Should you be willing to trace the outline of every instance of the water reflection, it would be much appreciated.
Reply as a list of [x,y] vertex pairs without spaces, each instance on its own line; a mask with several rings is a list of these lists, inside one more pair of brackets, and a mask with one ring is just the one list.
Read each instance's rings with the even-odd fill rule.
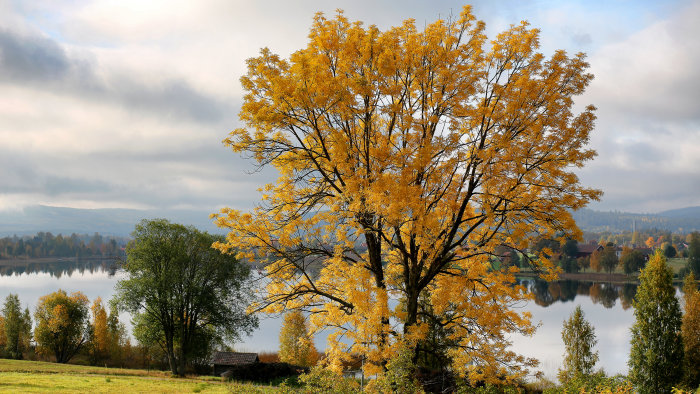
[[[533,322],[541,324],[534,337],[512,336],[513,350],[520,354],[541,360],[540,368],[549,379],[556,379],[556,371],[561,365],[564,348],[561,338],[562,325],[577,305],[581,305],[589,322],[595,327],[600,358],[597,368],[602,367],[609,373],[626,373],[629,352],[630,328],[634,320],[632,302],[637,290],[637,284],[631,284],[568,280],[548,282],[532,278],[521,278],[518,282],[534,294],[534,301],[524,305],[520,311],[531,313]],[[0,302],[10,293],[18,294],[23,307],[28,306],[32,312],[39,298],[60,288],[68,292],[81,291],[92,301],[98,296],[108,301],[114,293],[114,287],[119,279],[123,279],[126,275],[113,260],[55,261],[37,261],[3,266],[0,260]],[[243,337],[242,342],[234,345],[238,351],[275,351],[279,348],[278,337],[282,318],[261,316],[261,324],[251,337]],[[326,346],[326,335],[320,334],[315,337],[316,347],[323,350]],[[119,318],[130,326],[128,314],[121,314]]]
[[626,310],[632,306],[632,301],[636,293],[638,284],[634,283],[622,283],[600,282],[569,280],[571,279],[549,282],[534,278],[518,279],[518,284],[524,286],[528,291],[534,295],[534,301],[538,306],[547,307],[558,302],[570,302],[575,300],[577,296],[584,296],[589,297],[594,304],[599,304],[608,309],[613,308],[619,299],[622,308]]
[[[92,259],[82,260],[70,258],[53,260],[43,259],[32,260],[25,262],[16,260],[6,265],[0,265],[0,276],[20,276],[26,274],[46,273],[52,277],[59,278],[66,276],[70,277],[75,273],[82,274],[86,273],[93,274],[97,272],[106,272],[109,276],[114,276],[120,267],[120,261],[113,259]],[[0,259],[0,264],[4,263]]]

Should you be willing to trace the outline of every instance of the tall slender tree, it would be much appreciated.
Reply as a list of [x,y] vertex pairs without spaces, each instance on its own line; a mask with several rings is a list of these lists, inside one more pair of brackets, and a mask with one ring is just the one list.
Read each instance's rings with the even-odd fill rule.
[[91,340],[90,349],[93,362],[97,363],[102,361],[109,356],[110,340],[107,318],[107,314],[100,297],[94,300],[91,310],[93,318],[91,325]]
[[693,272],[696,278],[700,276],[700,233],[694,232],[689,235],[690,240],[688,248],[688,265],[689,269]]
[[315,364],[317,360],[317,352],[313,341],[313,337],[309,335],[306,320],[301,311],[295,310],[285,314],[279,337],[280,345],[279,355],[280,361],[300,366],[309,367]]
[[681,331],[683,340],[684,350],[685,384],[692,388],[700,387],[700,293],[695,275],[692,272],[685,277],[683,289],[684,312],[682,320]]
[[658,250],[640,274],[640,284],[633,304],[634,308],[635,322],[632,328],[631,351],[629,360],[630,378],[640,393],[663,393],[670,392],[673,385],[681,381],[683,374],[683,345],[681,335],[681,327],[682,315],[672,282],[673,274],[662,251]]
[[18,295],[14,294],[9,294],[6,298],[2,310],[3,323],[4,327],[5,349],[10,358],[19,359],[23,358],[23,352],[28,348],[31,337],[31,318],[29,315],[29,310],[26,308],[23,314]]
[[563,323],[562,336],[565,346],[565,352],[563,368],[559,370],[558,377],[563,383],[578,375],[586,375],[592,373],[595,365],[599,358],[597,351],[592,351],[597,342],[594,327],[587,321],[581,307],[578,305],[569,318]]

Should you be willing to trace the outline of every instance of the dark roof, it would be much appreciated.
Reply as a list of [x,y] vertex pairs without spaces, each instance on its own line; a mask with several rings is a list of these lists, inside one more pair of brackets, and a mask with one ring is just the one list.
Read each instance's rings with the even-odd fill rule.
[[588,243],[590,244],[579,244],[578,247],[578,252],[581,253],[591,254],[595,251],[602,247],[601,245]]
[[254,363],[259,361],[257,353],[250,353],[228,352],[215,352],[212,359],[212,364],[219,365],[241,365]]

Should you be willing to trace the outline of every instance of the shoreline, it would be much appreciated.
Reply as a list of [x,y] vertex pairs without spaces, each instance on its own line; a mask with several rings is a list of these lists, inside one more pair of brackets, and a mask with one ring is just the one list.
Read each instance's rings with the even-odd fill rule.
[[72,263],[86,261],[111,261],[115,262],[119,261],[122,257],[112,256],[85,256],[77,257],[51,257],[29,258],[18,258],[6,259],[0,258],[0,267],[13,266],[19,266],[31,264],[60,263]]

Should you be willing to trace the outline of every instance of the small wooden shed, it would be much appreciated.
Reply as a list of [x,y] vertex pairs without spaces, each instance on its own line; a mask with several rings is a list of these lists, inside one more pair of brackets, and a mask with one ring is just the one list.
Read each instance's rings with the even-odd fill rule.
[[212,357],[213,373],[216,376],[221,376],[232,367],[258,363],[259,359],[257,353],[226,352],[220,351],[216,351]]

